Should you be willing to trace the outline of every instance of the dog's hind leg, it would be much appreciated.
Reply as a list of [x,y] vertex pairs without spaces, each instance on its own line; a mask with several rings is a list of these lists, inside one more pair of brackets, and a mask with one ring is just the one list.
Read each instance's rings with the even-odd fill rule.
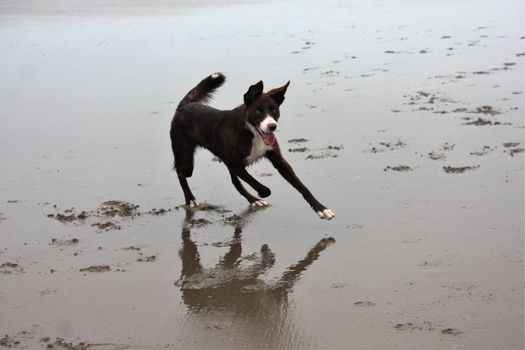
[[258,198],[250,194],[244,187],[237,176],[237,175],[234,174],[232,170],[230,170],[231,179],[234,186],[240,194],[246,198],[249,202],[252,207],[260,207],[267,206],[270,204],[269,203]]
[[194,165],[194,156],[196,148],[196,145],[189,142],[185,140],[177,140],[173,146],[173,150],[175,161],[175,168],[177,172],[178,176],[191,177],[193,173]]
[[175,167],[185,198],[185,203],[190,207],[198,206],[199,205],[191,191],[186,178],[192,176],[194,167],[194,155],[196,146],[184,138],[180,137],[181,138],[172,138],[172,145],[175,161]]
[[196,200],[195,196],[192,193],[189,187],[186,177],[180,176],[179,177],[179,182],[183,190],[185,198],[186,206],[187,204],[190,208],[198,206],[199,204]]

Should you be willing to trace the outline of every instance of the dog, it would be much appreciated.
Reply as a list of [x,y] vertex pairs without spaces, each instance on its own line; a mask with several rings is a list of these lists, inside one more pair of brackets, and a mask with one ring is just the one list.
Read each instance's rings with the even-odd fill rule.
[[204,79],[186,94],[180,102],[172,119],[170,132],[171,144],[174,157],[174,166],[185,197],[186,205],[191,208],[199,205],[188,184],[187,179],[192,176],[194,167],[194,155],[197,147],[206,148],[223,162],[228,168],[233,185],[242,196],[246,198],[252,207],[267,207],[269,203],[249,193],[239,179],[243,180],[257,192],[259,197],[266,199],[272,192],[248,173],[246,167],[266,157],[277,170],[304,198],[321,219],[331,220],[335,215],[333,211],[319,202],[299,179],[287,161],[283,158],[275,135],[280,115],[279,108],[285,98],[285,94],[290,82],[264,93],[262,81],[250,86],[244,97],[244,103],[231,110],[219,110],[206,105],[214,93],[227,80],[222,73],[214,73]]

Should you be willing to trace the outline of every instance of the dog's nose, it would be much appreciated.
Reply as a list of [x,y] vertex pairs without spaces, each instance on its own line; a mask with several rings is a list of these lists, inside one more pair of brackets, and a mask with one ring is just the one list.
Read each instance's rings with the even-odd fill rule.
[[274,131],[276,130],[277,126],[277,124],[275,123],[269,123],[268,126],[267,126],[269,130],[273,132]]

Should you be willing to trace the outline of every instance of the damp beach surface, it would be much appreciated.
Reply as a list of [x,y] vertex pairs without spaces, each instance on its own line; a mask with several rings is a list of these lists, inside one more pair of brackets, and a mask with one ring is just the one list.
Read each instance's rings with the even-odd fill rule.
[[[0,348],[41,349],[343,349],[524,349],[523,253],[524,215],[524,80],[525,38],[523,1],[343,1],[339,0],[275,2],[245,1],[112,1],[94,4],[80,0],[0,2],[0,164]],[[270,207],[253,211],[232,186],[226,168],[205,150],[198,151],[194,176],[188,181],[202,207],[188,211],[173,170],[168,128],[177,103],[199,80],[218,70],[228,78],[210,105],[226,109],[239,105],[248,86],[262,79],[267,90],[291,80],[276,136],[285,156],[311,191],[338,216],[327,222],[321,220],[265,160],[248,170],[272,190]]]

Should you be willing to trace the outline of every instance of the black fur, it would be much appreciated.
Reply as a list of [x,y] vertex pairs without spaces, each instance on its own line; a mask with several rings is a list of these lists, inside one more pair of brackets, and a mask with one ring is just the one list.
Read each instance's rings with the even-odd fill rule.
[[[230,110],[219,110],[204,104],[211,98],[214,91],[224,83],[226,77],[218,72],[204,79],[185,96],[179,104],[172,121],[170,133],[172,149],[174,156],[174,166],[184,193],[186,204],[190,204],[195,198],[191,191],[187,182],[187,178],[192,176],[194,167],[194,154],[197,147],[204,147],[222,160],[229,170],[233,185],[251,204],[260,200],[248,192],[240,182],[239,178],[255,189],[260,197],[265,198],[271,194],[271,190],[259,182],[246,171],[247,160],[252,151],[252,146],[257,143],[261,144],[263,137],[253,130],[260,130],[260,124],[266,116],[270,116],[277,122],[280,116],[279,107],[284,101],[289,82],[283,86],[264,93],[262,80],[250,87],[244,95],[244,104]],[[318,201],[297,177],[291,167],[282,156],[276,139],[273,145],[268,145],[260,156],[269,159],[282,176],[300,192],[313,209],[318,213],[328,209]]]
[[178,105],[178,108],[188,103],[193,102],[207,103],[213,96],[216,89],[223,85],[225,81],[225,76],[217,73],[217,77],[215,78],[208,77],[202,80],[198,85],[188,92]]

